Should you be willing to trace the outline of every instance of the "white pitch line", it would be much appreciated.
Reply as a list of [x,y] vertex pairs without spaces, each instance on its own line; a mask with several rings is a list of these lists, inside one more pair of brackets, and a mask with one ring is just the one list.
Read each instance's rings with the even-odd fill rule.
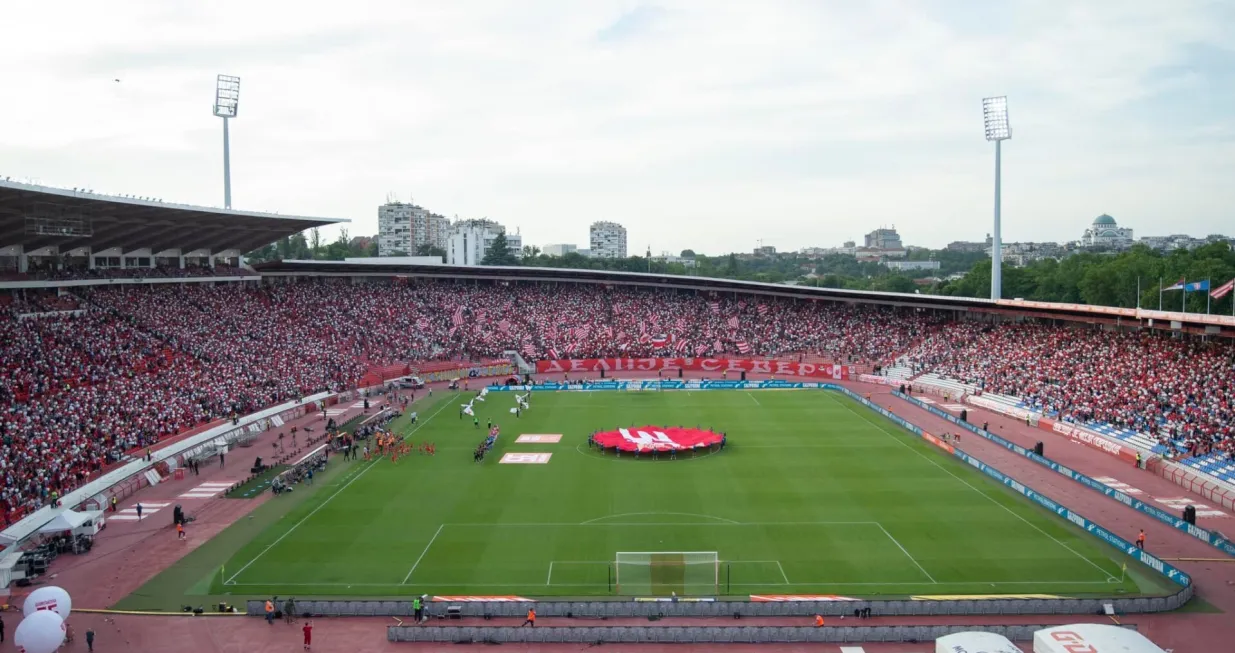
[[761,407],[761,404],[753,394],[749,392],[744,393],[753,400],[756,405],[760,405]]
[[[324,507],[344,490],[368,471],[378,462],[385,458],[376,457],[368,465],[332,494],[325,500],[264,549],[251,560],[243,566],[223,584],[235,585],[234,580],[244,571]],[[451,402],[444,400],[442,405],[432,414],[406,435],[411,435],[441,412]]]
[[932,583],[938,582],[925,569],[889,531],[879,523],[877,524],[880,529],[913,563]]
[[1051,535],[1021,515],[1017,513],[946,468],[925,454],[911,446],[879,424],[854,410],[845,403],[832,397],[828,398],[841,405],[851,412],[874,426],[896,442],[910,450],[993,503],[1047,537],[1057,544],[1100,571],[1108,578],[1114,578],[1110,573],[1057,538]]
[[[936,583],[922,582],[800,582],[791,583],[795,587],[904,587],[989,586],[1060,585],[1072,586],[1109,585],[1106,581],[1046,580],[1028,581],[948,581]],[[394,587],[415,587],[419,585],[407,585],[391,583],[308,583],[302,582],[286,583],[261,582],[263,583],[233,583],[228,586],[239,587]],[[483,583],[461,582],[435,582],[431,585],[448,587],[529,588],[529,583]],[[735,587],[751,587],[784,586],[783,582],[772,583],[760,582],[758,583],[730,583]],[[597,583],[557,583],[553,587],[596,587]]]
[[780,561],[777,559],[776,563],[781,573],[786,585],[791,584]]
[[546,582],[546,586],[551,585],[551,580],[554,562],[555,561],[550,561],[548,571]]
[[446,524],[441,524],[421,553],[403,580],[401,584],[405,584],[409,579],[437,538]]

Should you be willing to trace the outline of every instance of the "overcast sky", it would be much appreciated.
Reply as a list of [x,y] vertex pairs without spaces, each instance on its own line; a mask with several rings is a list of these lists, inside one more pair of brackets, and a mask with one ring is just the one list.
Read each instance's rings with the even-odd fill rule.
[[1141,235],[1235,233],[1235,4],[1227,0],[861,0],[626,2],[617,1],[355,0],[340,3],[240,1],[124,0],[6,3],[0,23],[0,176],[221,206],[221,121],[211,115],[216,72],[242,77],[239,117],[231,124],[234,207],[349,219],[352,236],[376,233],[376,208],[390,193],[451,217],[490,217],[522,232],[525,244],[586,243],[588,223],[604,218],[627,225],[631,250],[725,252],[768,244],[783,250],[838,245],[881,225],[895,225],[908,245],[941,246],[952,240],[981,240],[989,230],[993,203],[993,145],[983,140],[981,98],[1007,94],[1014,136],[1004,147],[1004,240],[1071,240],[1103,211]]

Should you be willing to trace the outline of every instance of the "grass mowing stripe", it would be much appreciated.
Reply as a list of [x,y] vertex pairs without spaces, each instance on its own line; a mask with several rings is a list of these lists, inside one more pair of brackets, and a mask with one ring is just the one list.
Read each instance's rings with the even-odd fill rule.
[[[233,584],[237,577],[298,528],[348,487],[371,469],[383,458],[379,456],[371,460],[367,466],[355,475],[305,516],[254,557],[227,580],[223,584]],[[422,426],[431,420],[453,401],[453,396],[448,399],[444,399],[442,404],[437,410],[414,429],[407,434],[410,435],[415,432]]]
[[[438,443],[438,456],[413,456],[394,465],[349,464],[323,481],[336,484],[264,530],[230,527],[215,557],[197,555],[183,571],[161,575],[160,585],[126,602],[126,606],[179,608],[174,585],[186,579],[189,603],[280,595],[397,600],[420,594],[513,594],[549,598],[614,597],[611,570],[614,551],[665,552],[713,551],[726,563],[719,592],[733,594],[855,592],[864,597],[912,596],[927,590],[952,594],[1035,593],[1076,596],[1143,595],[1171,591],[1168,583],[1139,573],[1111,581],[1092,571],[1091,561],[1116,570],[1122,556],[1057,516],[991,484],[964,462],[944,458],[848,402],[822,399],[817,392],[752,393],[744,399],[732,393],[541,393],[520,417],[508,413],[514,399],[498,392],[475,404],[478,420],[437,415],[411,438]],[[581,451],[588,433],[643,423],[717,428],[729,432],[732,448],[705,458],[651,461]],[[638,589],[644,595],[716,593],[712,568],[663,559],[656,568],[622,574],[621,594]],[[530,433],[562,433],[560,445],[538,444],[536,451],[559,453],[543,465],[499,464],[503,451],[533,451],[513,440]],[[218,563],[237,570],[362,470],[365,474],[226,586]],[[492,457],[476,463],[469,454],[490,418],[502,430]],[[406,416],[390,427],[401,434],[415,428]],[[1004,514],[1010,509],[1024,515],[1038,530]],[[210,565],[216,573],[208,586],[199,584]],[[340,558],[338,551],[365,550],[365,555]],[[435,401],[420,412],[426,418],[439,408]],[[1050,533],[1069,547],[1051,543]]]
[[1109,579],[1115,577],[1109,572],[1068,545],[987,494],[943,466],[926,454],[914,448],[886,429],[881,425],[860,414],[841,400],[827,394],[829,399],[842,405],[848,410],[879,429],[897,442],[920,456],[942,471],[1002,508],[1010,514],[1033,528],[1103,573]]
[[401,583],[406,584],[409,579],[437,538],[440,534],[445,525],[446,524],[441,524],[438,528],[413,565]]

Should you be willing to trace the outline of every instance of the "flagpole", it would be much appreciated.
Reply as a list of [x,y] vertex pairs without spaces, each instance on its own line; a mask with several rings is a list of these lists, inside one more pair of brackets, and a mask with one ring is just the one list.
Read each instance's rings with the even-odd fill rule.
[[1136,306],[1137,311],[1140,309],[1141,293],[1141,280],[1138,274],[1137,283]]
[[1164,282],[1164,278],[1160,276],[1159,289],[1159,305],[1158,309],[1161,313],[1163,306],[1162,307],[1163,298],[1163,288],[1162,286]]
[[1211,284],[1211,280],[1207,279],[1205,288],[1207,300],[1206,312],[1207,316],[1210,312],[1211,302],[1211,298],[1209,288]]

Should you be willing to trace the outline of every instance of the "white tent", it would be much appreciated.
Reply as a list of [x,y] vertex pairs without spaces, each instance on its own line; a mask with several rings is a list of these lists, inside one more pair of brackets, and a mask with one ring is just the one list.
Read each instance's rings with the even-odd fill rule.
[[1069,653],[1082,650],[1100,653],[1165,653],[1162,649],[1137,631],[1112,625],[1087,623],[1052,627],[1035,632],[1033,653]]
[[1021,649],[1016,646],[1006,638],[997,634],[979,631],[971,631],[947,635],[936,640],[936,653],[1022,653]]
[[103,512],[99,511],[92,511],[78,512],[71,510],[65,510],[55,517],[48,523],[37,531],[41,534],[58,533],[66,531],[72,531],[80,527],[87,522],[97,518]]

